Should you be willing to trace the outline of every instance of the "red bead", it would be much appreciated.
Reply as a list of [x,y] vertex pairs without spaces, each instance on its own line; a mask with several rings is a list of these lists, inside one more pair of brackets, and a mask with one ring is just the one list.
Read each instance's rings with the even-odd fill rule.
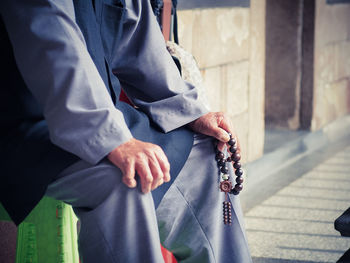
[[218,161],[221,159],[224,159],[225,156],[224,155],[222,152],[218,152],[216,155],[215,159]]
[[236,176],[236,181],[238,184],[242,184],[244,180],[242,176],[238,176],[237,178]]
[[235,153],[237,151],[237,147],[238,146],[234,145],[230,147],[229,150],[231,153]]
[[219,161],[218,159],[218,165],[220,166],[224,166],[225,164],[225,163],[224,159],[220,159]]
[[235,153],[233,156],[233,160],[236,162],[240,160],[241,159],[241,155],[239,153]]
[[229,192],[234,195],[238,195],[240,193],[238,192],[234,189],[231,190],[233,191]]
[[228,168],[226,166],[222,166],[220,170],[222,173],[227,174],[228,172]]
[[228,144],[232,146],[236,144],[236,140],[233,138],[231,138],[228,142]]
[[239,169],[236,169],[235,174],[237,176],[242,176],[243,175],[243,171],[240,167]]
[[235,161],[233,165],[235,169],[237,169],[241,168],[241,163],[238,161],[236,161],[236,163]]
[[236,184],[234,188],[237,192],[238,192],[242,191],[243,187],[243,185],[241,184]]

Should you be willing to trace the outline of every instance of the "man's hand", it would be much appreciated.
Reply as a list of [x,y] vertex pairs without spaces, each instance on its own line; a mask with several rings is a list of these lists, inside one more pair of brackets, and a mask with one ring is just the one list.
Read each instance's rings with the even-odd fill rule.
[[132,188],[136,187],[135,172],[136,171],[141,181],[142,192],[147,193],[156,188],[165,182],[170,182],[170,166],[167,158],[162,149],[155,144],[143,142],[133,138],[132,139],[116,148],[107,156],[110,161],[118,167],[120,168],[123,174],[123,183]]
[[239,142],[230,122],[227,116],[222,112],[211,112],[204,115],[192,122],[187,125],[193,130],[193,131],[214,137],[219,141],[217,148],[222,151],[224,149],[225,145],[230,139],[228,132],[232,134],[232,137],[236,139],[238,148],[237,152],[240,153],[240,147]]

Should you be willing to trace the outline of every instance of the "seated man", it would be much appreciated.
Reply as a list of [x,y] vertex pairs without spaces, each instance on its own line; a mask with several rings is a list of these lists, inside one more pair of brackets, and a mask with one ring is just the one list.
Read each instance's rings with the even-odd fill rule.
[[[231,196],[233,225],[225,226],[222,222],[222,204],[225,196],[219,191],[220,174],[215,159],[214,141],[219,140],[219,148],[223,148],[229,137],[228,132],[235,135],[224,113],[209,113],[199,101],[195,87],[183,81],[167,50],[148,1],[144,0],[17,0],[3,0],[1,4],[1,33],[4,86],[1,90],[1,169],[0,200],[17,225],[22,221],[44,194],[71,204],[81,223],[79,238],[79,251],[84,263],[93,262],[163,262],[159,242],[173,252],[180,262],[251,262],[243,228],[241,210],[237,196]],[[118,100],[122,86],[135,107]]]

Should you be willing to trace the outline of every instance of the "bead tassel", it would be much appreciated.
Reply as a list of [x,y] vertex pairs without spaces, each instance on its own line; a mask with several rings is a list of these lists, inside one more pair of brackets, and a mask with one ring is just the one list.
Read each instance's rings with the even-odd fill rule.
[[[220,183],[220,190],[225,193],[225,200],[223,203],[223,220],[225,225],[231,225],[232,219],[231,202],[229,201],[228,194],[230,193],[236,195],[243,189],[243,171],[241,167],[240,158],[241,160],[241,155],[237,152],[238,146],[237,148],[236,140],[229,133],[230,139],[227,143],[230,145],[229,150],[232,155],[225,159],[225,154],[216,149],[217,153],[215,158],[218,163],[219,169],[222,174],[222,180]],[[233,167],[235,171],[236,179],[236,183],[234,187],[232,186],[232,182],[230,181],[230,177],[228,173],[229,170],[225,163],[232,163]]]

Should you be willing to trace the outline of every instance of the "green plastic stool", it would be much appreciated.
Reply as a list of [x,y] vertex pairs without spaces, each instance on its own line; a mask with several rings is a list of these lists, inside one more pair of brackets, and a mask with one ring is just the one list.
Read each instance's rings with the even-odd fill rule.
[[[77,218],[70,206],[61,202],[48,197],[44,197],[24,221],[18,226],[17,237],[16,259],[16,263],[36,263],[40,262],[53,263],[79,263],[79,259],[77,243]],[[0,220],[11,220],[4,208],[0,205]]]

